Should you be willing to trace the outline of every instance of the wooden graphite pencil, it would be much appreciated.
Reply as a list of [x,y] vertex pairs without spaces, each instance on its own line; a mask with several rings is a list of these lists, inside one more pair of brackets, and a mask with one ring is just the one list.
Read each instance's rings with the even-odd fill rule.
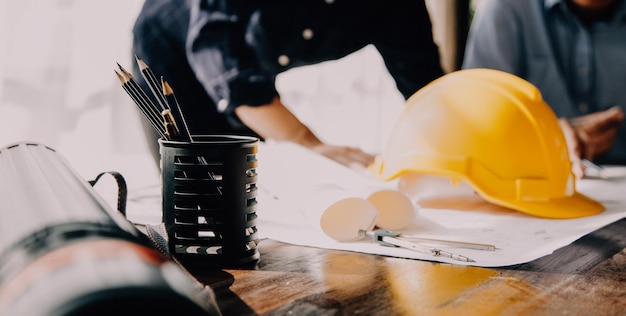
[[138,83],[133,78],[132,74],[125,69],[118,63],[117,65],[121,71],[124,78],[131,91],[133,91],[142,102],[147,108],[152,115],[156,120],[160,120],[161,115],[160,114],[161,112],[148,96]]
[[130,92],[132,97],[133,96],[139,101],[139,105],[143,107],[153,120],[160,121],[160,114],[154,105],[147,97],[140,86],[135,82],[133,81],[132,77],[128,74],[122,73],[121,75],[124,81],[123,84]]
[[145,62],[136,55],[135,54],[136,61],[139,67],[141,73],[143,77],[157,101],[161,107],[161,111],[165,110],[169,108],[166,101],[162,91],[156,77],[152,71]]
[[185,118],[179,103],[176,98],[173,90],[167,81],[161,76],[161,82],[163,94],[175,120],[182,123],[182,130],[179,123],[179,129],[181,132],[181,140],[186,141],[194,142],[190,132]]
[[136,93],[132,90],[128,84],[127,78],[121,74],[115,71],[116,75],[117,75],[122,87],[131,98],[153,127],[158,132],[161,137],[165,138],[165,129],[160,122],[161,120],[152,113],[149,108],[149,105],[145,104],[143,100],[140,99]]
[[166,131],[166,139],[171,141],[172,140],[177,140],[175,139],[179,136],[178,135],[174,126],[169,122],[165,122],[164,124]]
[[156,116],[149,110],[149,106],[144,103],[132,89],[128,86],[126,78],[120,74],[116,71],[119,80],[123,88],[131,98],[153,127],[158,133],[161,137],[165,137],[165,130],[161,123],[160,118]]
[[155,113],[158,118],[161,112],[148,96],[134,78],[132,74],[124,68],[118,63],[117,64],[123,76],[127,79],[128,84],[139,96],[145,103],[149,105],[151,112]]
[[174,119],[172,115],[171,110],[167,109],[162,112],[162,114],[163,120],[166,132],[166,136],[167,135],[169,140],[179,140],[180,138],[180,134],[178,126]]

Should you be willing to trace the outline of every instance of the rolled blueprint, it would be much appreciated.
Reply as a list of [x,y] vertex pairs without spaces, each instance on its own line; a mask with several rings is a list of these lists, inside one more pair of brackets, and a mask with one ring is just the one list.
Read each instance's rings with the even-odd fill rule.
[[203,315],[220,313],[215,304],[213,292],[196,281],[179,266],[154,248],[150,241],[118,212],[112,209],[100,198],[87,181],[83,180],[55,150],[40,144],[23,142],[0,149],[0,315],[9,315],[148,314],[180,314]]

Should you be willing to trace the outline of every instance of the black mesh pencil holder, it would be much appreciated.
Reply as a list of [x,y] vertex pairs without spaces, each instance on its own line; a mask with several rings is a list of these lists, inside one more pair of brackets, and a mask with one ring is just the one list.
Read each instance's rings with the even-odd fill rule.
[[258,139],[253,137],[224,135],[194,136],[194,142],[188,142],[159,140],[161,159],[163,221],[167,231],[169,249],[173,256],[185,265],[222,267],[249,264],[257,261],[260,257],[257,247],[259,240],[255,223],[257,202],[256,198],[257,190],[256,156]]

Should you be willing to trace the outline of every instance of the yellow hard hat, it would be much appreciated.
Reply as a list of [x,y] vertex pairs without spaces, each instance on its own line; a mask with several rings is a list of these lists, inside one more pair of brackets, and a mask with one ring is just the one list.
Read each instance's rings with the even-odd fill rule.
[[370,168],[384,180],[391,180],[406,173],[414,173],[444,176],[456,181],[465,179],[486,201],[536,216],[550,218],[573,218],[596,214],[605,210],[602,204],[577,192],[566,143],[555,114],[542,98],[538,89],[528,82],[514,75],[502,71],[486,69],[468,69],[449,73],[437,79],[418,91],[407,100],[405,108],[394,128],[384,151]]

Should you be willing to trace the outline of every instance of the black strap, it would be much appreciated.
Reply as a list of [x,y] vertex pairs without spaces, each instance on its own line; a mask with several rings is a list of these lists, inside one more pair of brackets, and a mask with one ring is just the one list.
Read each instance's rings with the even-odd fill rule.
[[113,171],[101,172],[103,173],[98,174],[94,180],[88,181],[91,186],[94,186],[101,177],[106,174],[113,176],[117,183],[118,187],[118,198],[117,209],[122,215],[126,216],[127,189],[126,182],[124,178],[119,172]]
[[167,233],[164,225],[165,224],[161,223],[156,225],[145,225],[146,234],[150,239],[153,243],[156,248],[164,255],[173,259],[169,250]]

